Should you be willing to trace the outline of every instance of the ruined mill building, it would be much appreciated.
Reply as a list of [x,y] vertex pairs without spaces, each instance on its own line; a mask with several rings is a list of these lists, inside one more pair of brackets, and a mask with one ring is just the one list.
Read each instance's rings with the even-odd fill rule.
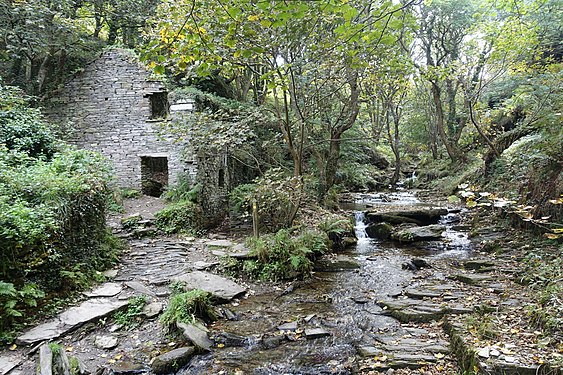
[[138,61],[137,57],[130,51],[121,49],[106,50],[102,55],[69,81],[59,92],[50,99],[47,111],[49,119],[68,130],[67,140],[78,147],[99,152],[112,162],[118,186],[142,190],[144,194],[159,196],[167,185],[176,183],[182,174],[186,174],[195,179],[197,172],[197,157],[187,141],[178,141],[177,137],[170,134],[166,134],[161,122],[172,119],[175,114],[193,111],[193,100],[186,100],[170,103],[168,93],[162,82],[152,79],[150,74]]

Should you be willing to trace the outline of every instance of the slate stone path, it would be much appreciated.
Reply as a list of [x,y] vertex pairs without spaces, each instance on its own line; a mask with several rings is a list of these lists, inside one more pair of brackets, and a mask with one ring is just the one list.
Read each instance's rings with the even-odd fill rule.
[[[148,364],[155,353],[168,351],[168,341],[163,327],[155,321],[170,295],[169,285],[173,280],[191,275],[202,264],[204,269],[217,265],[219,257],[211,253],[211,248],[229,252],[235,244],[222,238],[182,239],[174,237],[135,238],[121,227],[117,217],[110,220],[110,226],[116,235],[127,240],[128,247],[123,253],[117,268],[103,272],[110,281],[84,293],[84,300],[62,312],[57,316],[22,333],[17,339],[17,349],[0,353],[0,374],[21,375],[34,374],[38,359],[35,345],[45,342],[58,342],[69,350],[69,355],[78,357],[91,374],[104,370],[112,374],[149,373]],[[150,302],[143,313],[146,320],[153,319],[154,324],[145,324],[132,333],[112,324],[106,317],[127,307],[129,297],[146,295]],[[198,271],[198,275],[212,279],[214,294],[218,288],[228,294],[222,296],[224,301],[244,293],[246,289],[226,279],[206,272]],[[150,341],[153,351],[143,349],[145,341]],[[150,220],[143,220],[143,225],[152,226],[150,214],[145,213]],[[104,346],[100,338],[113,344]],[[183,350],[192,353],[194,349],[187,349]]]

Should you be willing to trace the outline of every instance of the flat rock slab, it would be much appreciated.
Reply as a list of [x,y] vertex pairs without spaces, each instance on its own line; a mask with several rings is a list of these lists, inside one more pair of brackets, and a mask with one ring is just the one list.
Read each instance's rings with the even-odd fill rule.
[[361,268],[361,264],[353,258],[343,255],[339,255],[335,257],[326,257],[318,260],[314,265],[314,270],[320,272],[334,272]]
[[0,358],[0,374],[6,374],[17,366],[22,362],[22,359],[17,356],[13,355],[1,355]]
[[111,297],[115,296],[121,292],[123,288],[122,288],[121,284],[109,282],[101,285],[93,290],[89,292],[83,293],[88,297]]
[[112,366],[110,373],[116,375],[129,375],[136,374],[145,373],[147,369],[146,369],[145,365],[139,363],[124,361],[116,364]]
[[467,284],[474,285],[478,285],[485,281],[493,280],[492,276],[479,274],[457,274],[452,277],[452,278]]
[[146,304],[143,308],[142,313],[145,317],[149,319],[153,318],[157,316],[162,312],[164,307],[162,303],[160,302],[151,302],[153,303]]
[[277,327],[279,331],[296,331],[298,327],[298,326],[297,322],[287,322],[289,323],[285,323]]
[[177,326],[183,333],[183,335],[197,347],[207,351],[211,350],[213,343],[209,338],[207,334],[207,330],[203,327],[197,324],[189,324],[178,322]]
[[380,355],[383,351],[381,349],[373,346],[361,346],[357,348],[357,350],[358,354],[363,357],[372,357]]
[[305,329],[305,331],[304,331],[306,339],[315,339],[323,337],[329,336],[332,334],[322,328],[311,328],[309,329]]
[[406,296],[416,299],[433,298],[437,298],[441,296],[442,294],[438,292],[429,290],[419,289],[406,289],[404,292]]
[[16,343],[20,345],[27,345],[59,337],[68,332],[73,330],[86,323],[103,317],[128,305],[128,300],[116,300],[105,298],[95,298],[83,302],[79,305],[71,308],[61,314],[53,320],[35,327],[26,332],[16,339]]
[[495,263],[488,259],[473,259],[463,263],[464,268],[469,269],[476,270],[480,270],[486,268],[494,267]]
[[99,348],[104,349],[112,349],[116,347],[118,345],[119,341],[117,337],[116,336],[102,335],[100,336],[96,336],[94,341],[94,345]]
[[392,233],[392,239],[402,242],[407,243],[419,241],[425,241],[438,240],[442,238],[442,234],[446,229],[446,227],[442,225],[426,225],[428,226],[416,227],[411,227],[403,229],[400,229]]
[[228,240],[213,240],[205,243],[205,245],[209,248],[230,248],[234,245],[233,242],[232,242]]
[[444,208],[436,208],[432,209],[424,209],[406,210],[382,212],[367,212],[366,216],[369,222],[373,223],[386,222],[393,224],[414,223],[418,225],[425,225],[438,223],[442,215],[448,214],[448,210]]
[[125,283],[126,286],[142,294],[148,295],[151,296],[155,296],[155,295],[154,291],[150,289],[141,283],[136,281],[130,281]]
[[201,271],[195,271],[186,274],[174,277],[174,281],[184,282],[186,286],[186,290],[197,289],[203,290],[209,293],[214,297],[220,300],[230,300],[244,293],[247,290],[243,287],[230,280],[217,275]]

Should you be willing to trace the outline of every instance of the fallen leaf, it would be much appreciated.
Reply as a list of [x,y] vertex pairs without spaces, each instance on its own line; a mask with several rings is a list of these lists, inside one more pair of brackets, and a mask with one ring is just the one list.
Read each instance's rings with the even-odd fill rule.
[[9,349],[11,351],[13,351],[17,349],[17,346],[18,345],[14,344],[10,346]]

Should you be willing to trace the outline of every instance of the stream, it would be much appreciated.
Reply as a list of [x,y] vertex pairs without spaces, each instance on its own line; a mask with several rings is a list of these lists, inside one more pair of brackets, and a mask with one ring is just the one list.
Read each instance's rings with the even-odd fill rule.
[[[345,206],[355,216],[357,245],[332,257],[350,259],[354,264],[337,269],[316,271],[310,280],[295,282],[292,290],[285,294],[281,291],[276,294],[269,293],[252,295],[228,307],[238,316],[238,320],[220,320],[211,327],[213,334],[221,334],[228,338],[224,347],[215,350],[211,353],[195,357],[188,366],[182,369],[178,374],[224,373],[275,374],[345,374],[357,372],[358,348],[382,343],[382,335],[404,331],[398,320],[383,314],[383,309],[375,303],[380,299],[398,296],[413,279],[415,272],[403,269],[402,265],[414,257],[422,257],[430,263],[445,259],[464,259],[471,255],[471,245],[464,227],[459,225],[460,217],[463,213],[455,211],[443,216],[440,223],[447,227],[442,241],[431,241],[405,245],[368,238],[366,234],[364,213],[366,209],[430,207],[434,205],[420,201],[413,192],[403,191],[390,194],[362,194]],[[288,321],[293,325],[279,327]],[[318,327],[323,331],[310,331]]]

